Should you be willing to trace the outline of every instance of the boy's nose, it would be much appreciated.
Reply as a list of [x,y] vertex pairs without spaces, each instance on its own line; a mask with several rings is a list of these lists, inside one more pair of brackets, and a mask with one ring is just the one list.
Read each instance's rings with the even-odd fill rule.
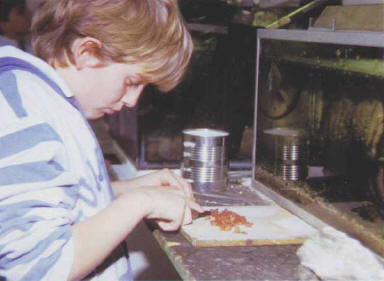
[[144,87],[144,85],[137,85],[139,86],[132,87],[128,87],[127,92],[122,98],[121,100],[125,106],[130,107],[135,107],[142,92]]

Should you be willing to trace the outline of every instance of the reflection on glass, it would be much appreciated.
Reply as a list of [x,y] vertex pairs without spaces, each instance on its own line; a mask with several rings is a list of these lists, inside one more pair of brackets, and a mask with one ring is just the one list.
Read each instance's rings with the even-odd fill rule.
[[330,44],[307,43],[264,39],[261,42],[257,117],[256,178],[270,186],[283,195],[303,205],[320,204],[330,210],[334,210],[371,235],[377,236],[377,241],[381,240],[384,205],[384,70],[383,48],[349,46]]

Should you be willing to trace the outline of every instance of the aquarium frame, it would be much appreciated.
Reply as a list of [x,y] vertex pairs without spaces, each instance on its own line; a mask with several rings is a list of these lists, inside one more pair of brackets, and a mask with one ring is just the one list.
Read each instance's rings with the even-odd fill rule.
[[[358,228],[346,226],[344,222],[340,222],[338,218],[327,209],[320,206],[315,213],[310,211],[282,195],[265,184],[256,179],[257,153],[256,149],[257,145],[257,127],[258,105],[259,85],[260,59],[262,48],[261,40],[265,39],[325,44],[334,44],[355,46],[384,48],[384,32],[368,31],[349,31],[319,30],[315,29],[307,30],[279,29],[258,29],[257,34],[256,57],[256,66],[254,112],[254,123],[252,161],[252,172],[251,185],[255,190],[260,192],[268,197],[281,206],[299,217],[316,228],[321,229],[327,226],[331,226],[344,232],[361,241],[364,245],[369,245],[371,241],[369,237],[360,237]],[[384,261],[381,257],[381,253],[383,249],[378,249],[366,246],[375,252],[382,262]]]

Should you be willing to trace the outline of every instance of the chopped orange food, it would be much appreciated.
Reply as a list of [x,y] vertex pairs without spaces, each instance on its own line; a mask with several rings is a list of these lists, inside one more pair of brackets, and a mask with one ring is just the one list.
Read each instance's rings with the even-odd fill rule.
[[211,224],[218,227],[222,230],[225,231],[229,231],[233,230],[237,233],[242,233],[240,230],[239,225],[243,225],[247,227],[251,227],[253,224],[247,221],[245,217],[227,209],[222,210],[224,211],[220,211],[217,209],[211,210],[211,212],[213,219],[211,220]]

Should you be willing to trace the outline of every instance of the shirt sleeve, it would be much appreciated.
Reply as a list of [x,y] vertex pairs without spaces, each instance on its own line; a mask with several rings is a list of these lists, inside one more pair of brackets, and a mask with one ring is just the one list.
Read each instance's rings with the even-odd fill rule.
[[73,249],[71,231],[71,226],[77,218],[73,208],[78,198],[78,182],[74,174],[70,170],[69,166],[68,153],[59,135],[51,125],[28,114],[23,107],[23,102],[17,91],[17,85],[12,83],[12,75],[5,77],[1,73],[0,82],[0,280],[66,280],[70,271],[73,260]]

